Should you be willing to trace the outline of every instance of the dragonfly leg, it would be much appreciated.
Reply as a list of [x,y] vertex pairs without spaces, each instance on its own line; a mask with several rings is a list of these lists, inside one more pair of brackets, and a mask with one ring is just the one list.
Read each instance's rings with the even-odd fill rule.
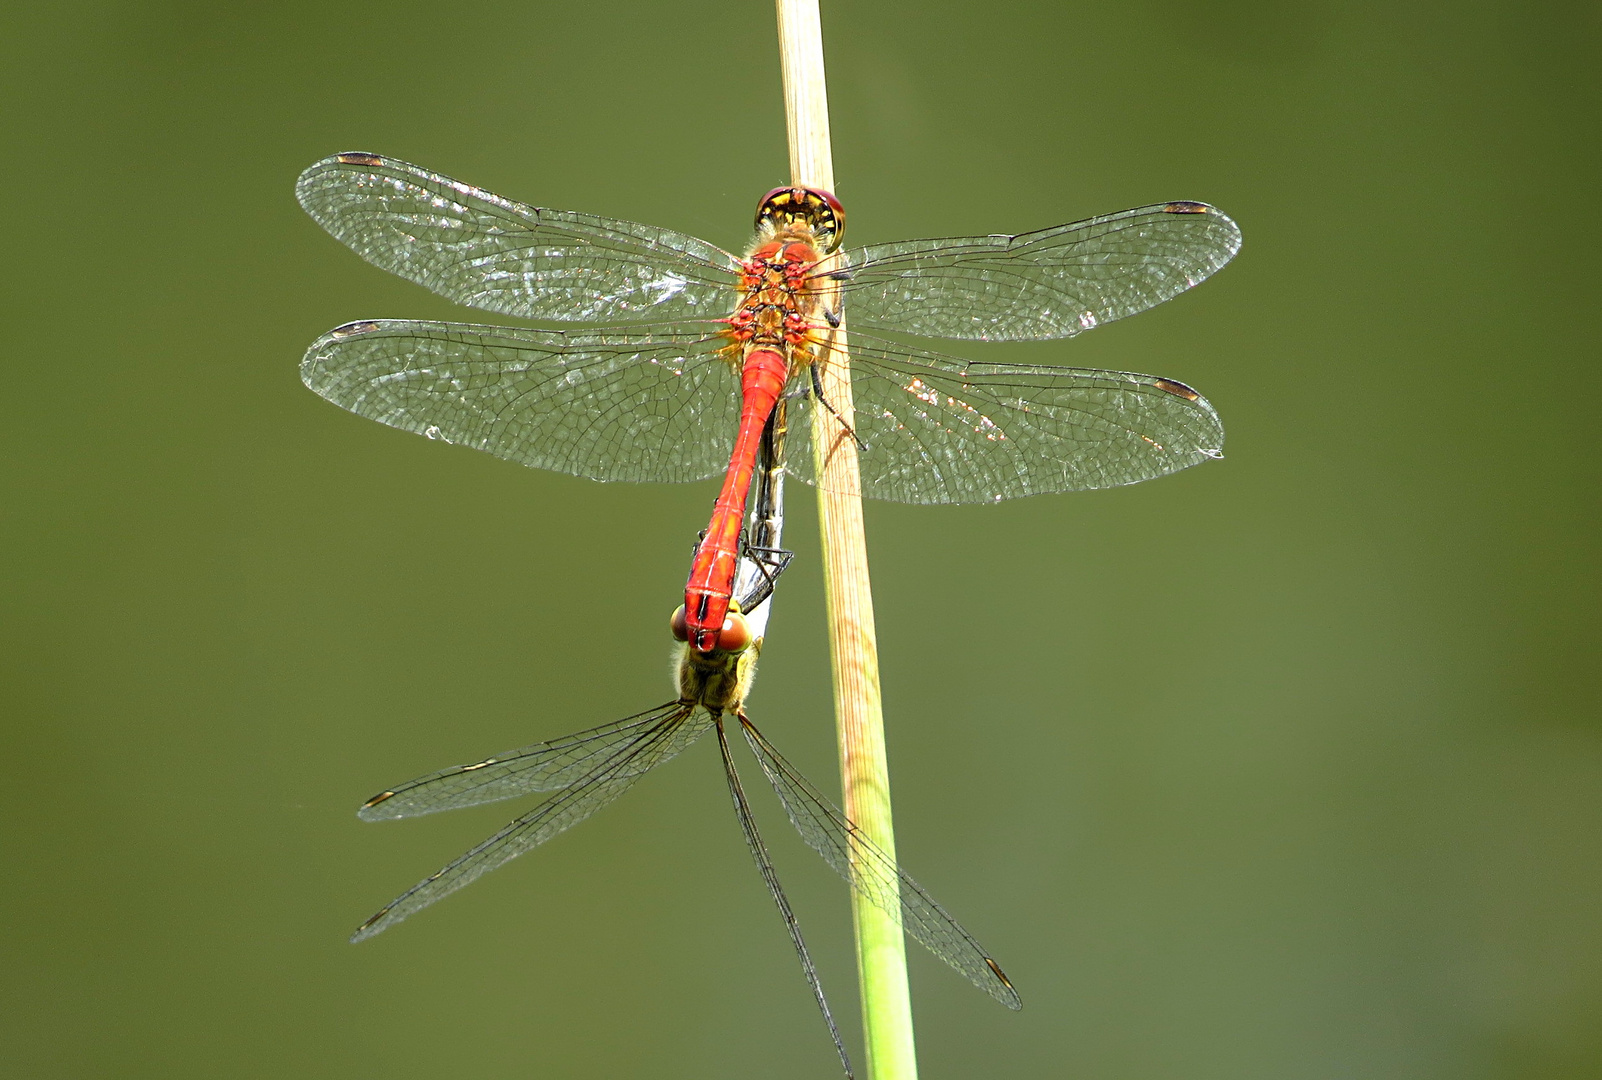
[[781,548],[758,547],[742,542],[742,551],[760,575],[745,595],[737,598],[742,611],[749,612],[769,597],[774,590],[778,577],[786,570],[795,553]]
[[798,921],[782,888],[764,843],[761,838],[731,755],[721,714],[716,717],[716,728],[727,781],[736,812],[749,849],[787,927],[808,983],[822,1014],[841,1061],[847,1080],[855,1080],[851,1063],[823,991],[817,970],[804,941]]
[[[819,402],[840,424],[844,432],[857,447],[859,452],[866,453],[870,448],[868,444],[859,438],[853,428],[829,402],[823,392],[820,370],[821,357],[811,365],[812,394]],[[825,344],[823,352],[831,351],[834,334],[832,330]]]

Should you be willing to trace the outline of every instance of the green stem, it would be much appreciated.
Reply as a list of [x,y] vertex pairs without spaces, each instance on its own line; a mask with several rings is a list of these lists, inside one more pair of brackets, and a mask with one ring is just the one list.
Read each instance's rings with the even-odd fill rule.
[[[841,768],[844,812],[869,840],[893,859],[895,852],[874,624],[855,441],[828,409],[814,407],[812,420]],[[868,1074],[871,1080],[916,1080],[917,1070],[903,931],[899,920],[853,890],[853,906]],[[818,0],[776,0],[793,184],[834,190]],[[820,372],[823,393],[834,410],[849,423],[852,413],[846,331],[840,327]]]

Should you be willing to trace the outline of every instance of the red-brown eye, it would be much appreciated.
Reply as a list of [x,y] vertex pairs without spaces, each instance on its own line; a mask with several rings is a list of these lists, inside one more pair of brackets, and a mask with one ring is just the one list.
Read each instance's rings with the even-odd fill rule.
[[681,604],[673,613],[670,620],[670,630],[674,638],[679,641],[687,641],[689,634],[685,606]]
[[736,654],[746,649],[752,644],[752,635],[750,625],[744,616],[737,612],[730,612],[724,622],[718,637],[718,649]]

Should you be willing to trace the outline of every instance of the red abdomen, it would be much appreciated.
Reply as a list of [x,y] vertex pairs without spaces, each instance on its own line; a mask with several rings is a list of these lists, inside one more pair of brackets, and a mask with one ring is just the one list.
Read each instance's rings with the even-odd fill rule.
[[685,608],[689,644],[695,649],[705,653],[717,647],[718,637],[731,603],[733,582],[739,559],[739,540],[762,431],[788,378],[788,362],[780,352],[769,348],[755,348],[745,356],[742,368],[742,405],[739,429],[728,470],[705,536],[698,547],[686,587]]

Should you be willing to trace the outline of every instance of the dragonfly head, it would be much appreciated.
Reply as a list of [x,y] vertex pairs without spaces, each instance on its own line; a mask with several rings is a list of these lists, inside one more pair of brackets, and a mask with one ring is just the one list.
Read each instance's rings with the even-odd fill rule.
[[[750,648],[754,636],[747,618],[739,610],[732,609],[726,615],[713,647],[702,651],[709,653],[715,651],[727,653],[740,653]],[[680,605],[670,618],[670,629],[674,639],[687,643],[691,637],[685,605]]]
[[755,219],[756,228],[765,235],[775,234],[798,227],[806,228],[823,254],[833,253],[840,245],[845,227],[845,211],[834,195],[821,189],[802,187],[780,187],[772,190],[760,200]]

